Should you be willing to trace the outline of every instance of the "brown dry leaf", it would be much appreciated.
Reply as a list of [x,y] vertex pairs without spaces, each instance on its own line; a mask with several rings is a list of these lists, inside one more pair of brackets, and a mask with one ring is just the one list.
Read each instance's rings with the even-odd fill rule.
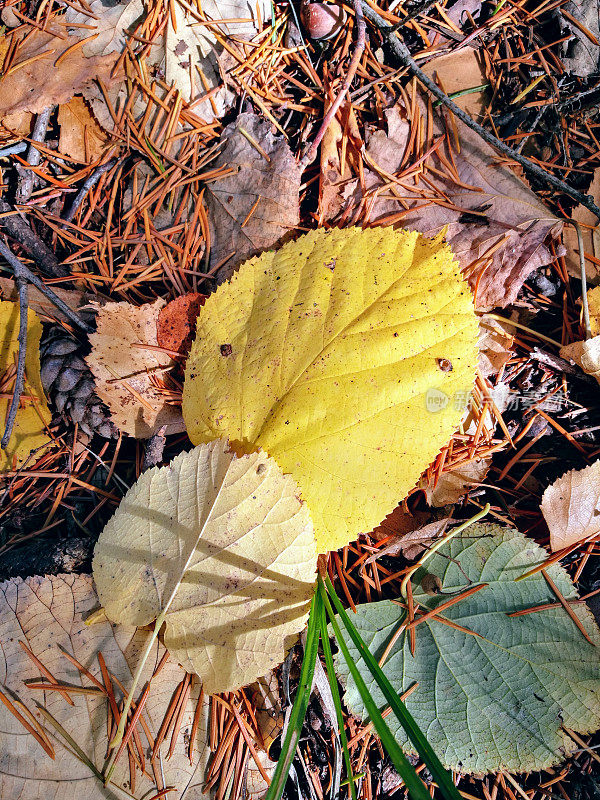
[[60,127],[59,151],[74,160],[86,164],[98,160],[105,150],[108,139],[105,133],[99,126],[82,97],[75,96],[68,102],[60,105],[58,111],[58,123]]
[[[562,24],[572,34],[569,39],[561,44],[560,55],[567,72],[580,77],[587,77],[597,72],[600,56],[600,50],[598,46],[598,39],[600,39],[600,8],[597,0],[569,0],[560,9],[568,13],[575,22],[566,17],[561,20]],[[595,42],[591,41],[585,30],[589,33]]]
[[[363,144],[354,110],[352,105],[345,104],[340,110],[325,133],[320,149],[320,169],[318,225],[322,225],[324,219],[331,219],[337,217],[343,209],[347,200],[353,189],[353,181],[349,179],[353,173],[349,169],[350,165],[355,166],[356,158],[355,153],[360,151]],[[346,134],[345,160],[343,165],[340,161],[340,153],[344,136]]]
[[[448,95],[482,86],[487,82],[483,67],[483,63],[478,51],[467,46],[459,51],[451,52],[434,58],[426,63],[422,68],[425,74],[432,78],[437,78],[439,84]],[[482,112],[485,98],[484,89],[454,98],[455,103],[473,117],[478,118]]]
[[573,361],[586,373],[593,376],[600,384],[600,336],[596,336],[588,340],[572,343],[562,347],[559,352],[560,356],[565,359]]
[[[39,290],[34,285],[28,285],[28,302],[29,308],[41,316],[43,321],[69,321],[67,317]],[[73,311],[77,313],[84,303],[85,292],[78,290],[67,290],[55,285],[51,290]],[[18,302],[18,291],[13,279],[0,276],[0,292],[3,299]]]
[[[144,15],[144,3],[140,0],[129,0],[125,3],[120,2],[110,3],[100,0],[93,0],[85,6],[94,16],[80,12],[71,6],[67,7],[64,19],[68,25],[85,25],[85,37],[95,36],[82,45],[82,51],[87,57],[114,53],[121,53],[125,47],[128,30],[135,28],[135,22]],[[76,35],[79,30],[75,28]]]
[[[244,112],[222,132],[225,148],[215,163],[215,168],[229,167],[233,172],[208,184],[206,198],[211,228],[211,265],[217,265],[228,259],[216,274],[221,283],[231,276],[236,266],[249,257],[272,247],[299,224],[299,196],[301,171],[286,141],[272,133],[270,124],[251,112]],[[252,138],[266,154],[267,158],[245,137],[244,133]]]
[[92,349],[86,360],[96,380],[96,392],[109,408],[115,425],[124,432],[137,438],[148,438],[164,425],[167,434],[181,432],[184,428],[179,409],[167,403],[167,395],[158,389],[156,383],[174,363],[171,357],[159,349],[157,339],[157,324],[159,312],[165,303],[160,299],[153,303],[136,307],[126,302],[108,303],[97,311],[97,331],[89,336]]
[[446,517],[424,524],[422,523],[431,516],[420,511],[414,516],[404,512],[402,506],[398,506],[375,531],[376,534],[380,532],[392,538],[387,545],[369,557],[365,563],[369,563],[384,555],[393,556],[400,554],[410,560],[417,558],[423,551],[428,544],[442,535],[451,518]]
[[264,750],[268,752],[271,746],[280,734],[283,728],[285,715],[282,709],[277,675],[270,669],[265,675],[252,684],[248,689],[251,695],[259,732]]
[[157,339],[159,346],[172,351],[188,356],[196,330],[196,324],[199,311],[205,300],[207,295],[191,292],[174,299],[161,309],[158,317],[157,334]]
[[[248,763],[246,778],[246,788],[248,800],[262,800],[268,789],[268,785],[253,758],[251,756]],[[267,775],[272,779],[277,765],[277,761],[272,760],[268,754],[262,750],[258,750],[257,755],[258,759]]]
[[[496,153],[473,132],[459,121],[454,120],[461,148],[457,153],[452,124],[439,151],[430,155],[425,164],[440,172],[427,171],[427,177],[437,188],[435,194],[422,180],[417,186],[411,164],[402,164],[410,134],[410,125],[403,117],[398,106],[385,112],[388,133],[378,129],[368,137],[366,155],[370,168],[364,170],[367,196],[363,198],[357,183],[354,202],[364,199],[368,210],[368,222],[389,221],[408,207],[409,211],[398,223],[430,236],[435,235],[447,226],[446,237],[463,269],[472,268],[469,279],[473,287],[477,286],[476,303],[478,309],[487,310],[514,302],[521,286],[532,271],[550,262],[554,258],[546,242],[548,237],[558,238],[563,223],[551,213],[521,179],[505,166],[501,166]],[[434,138],[438,139],[446,130],[440,114],[435,111],[432,122]],[[400,187],[384,175],[401,175],[404,168],[407,172]],[[449,166],[454,160],[460,184],[454,181]],[[436,202],[443,194],[455,207],[440,205]],[[453,142],[452,156],[448,149],[448,139]],[[402,200],[396,199],[394,191]]]
[[77,36],[65,36],[64,38],[32,28],[13,62],[0,81],[0,116],[26,111],[39,114],[50,105],[65,103],[75,94],[97,78],[108,85],[112,84],[111,72],[118,58],[118,53],[86,57],[80,47],[74,47],[81,39]]
[[508,329],[512,327],[509,323],[505,325],[488,315],[482,315],[480,319],[479,356],[479,371],[483,377],[499,373],[513,355],[514,334],[510,333]]
[[[262,740],[261,746],[256,748],[258,759],[265,773],[272,779],[276,769],[277,761],[273,761],[268,754],[271,746],[283,730],[285,715],[281,706],[278,680],[276,675],[271,669],[267,674],[248,687],[251,696],[257,724],[258,732]],[[261,800],[267,792],[268,785],[253,758],[249,757],[246,778],[246,788],[249,800]]]
[[541,510],[550,531],[550,547],[553,552],[564,548],[600,533],[600,459],[592,464],[580,470],[570,470],[548,487],[542,497]]
[[[598,283],[600,279],[600,265],[591,260],[590,256],[596,259],[600,259],[600,232],[598,228],[598,221],[594,213],[579,204],[573,209],[572,218],[581,225],[584,244],[585,265],[587,279],[593,283]],[[566,263],[569,274],[578,279],[581,274],[577,233],[573,225],[565,225],[563,239],[566,249]],[[600,167],[594,171],[593,179],[587,193],[593,197],[596,203],[600,202]]]
[[428,506],[439,507],[456,503],[469,489],[479,485],[484,479],[491,464],[491,456],[479,459],[475,459],[462,466],[442,474],[435,486],[433,480],[422,479],[419,486],[425,493]]
[[12,137],[21,138],[30,136],[33,124],[33,116],[30,112],[23,111],[4,116],[0,120],[0,125],[3,131],[6,130]]
[[[132,627],[113,626],[105,620],[86,627],[84,621],[98,604],[90,575],[61,575],[8,580],[0,585],[0,638],[3,655],[0,661],[0,683],[2,692],[14,702],[18,699],[25,704],[49,735],[55,750],[55,760],[51,759],[33,737],[4,705],[0,704],[0,797],[5,800],[63,800],[70,797],[88,800],[121,800],[126,796],[118,788],[104,788],[88,767],[67,751],[52,725],[36,709],[36,700],[64,727],[98,769],[102,769],[107,750],[107,702],[102,694],[72,694],[73,707],[56,691],[45,692],[26,688],[26,682],[47,680],[18,643],[24,642],[58,682],[80,687],[93,686],[62,653],[61,649],[71,654],[102,682],[97,656],[101,653],[111,674],[117,677],[126,688],[131,685],[132,675],[149,633]],[[183,797],[199,797],[208,759],[207,734],[207,706],[203,710],[191,765],[188,755],[189,735],[200,686],[198,682],[193,688],[185,709],[173,756],[167,760],[163,756],[171,741],[168,736],[161,761],[166,785],[176,787],[168,796],[173,800]],[[177,664],[169,660],[152,682],[144,714],[152,735],[156,736],[173,693],[185,673]],[[152,781],[138,771],[135,791],[128,796],[138,798],[153,796],[157,790]],[[115,783],[130,792],[128,761],[125,753],[118,763],[114,778]],[[155,644],[140,685],[149,679],[164,651],[163,646]],[[142,727],[138,726],[143,748],[148,746]],[[122,696],[115,684],[117,702]]]

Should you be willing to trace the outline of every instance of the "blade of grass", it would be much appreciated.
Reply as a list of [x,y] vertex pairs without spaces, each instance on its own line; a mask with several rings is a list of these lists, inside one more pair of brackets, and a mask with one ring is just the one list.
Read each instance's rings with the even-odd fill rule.
[[[336,594],[330,579],[326,576],[322,592],[325,593],[325,587],[349,635],[398,720],[425,763],[446,800],[460,800],[461,795],[456,788],[449,772],[444,768],[436,754],[405,705],[400,701],[397,694],[354,626]],[[341,650],[341,639],[338,643]],[[319,579],[321,585],[323,579]],[[326,605],[330,607],[327,600]]]
[[318,588],[329,617],[337,643],[345,659],[372,722],[384,748],[391,759],[396,770],[404,782],[408,790],[410,800],[431,800],[431,797],[425,786],[394,737],[382,716],[359,671],[351,656],[337,621],[323,582],[319,576]]
[[311,605],[307,630],[306,642],[299,683],[291,712],[287,731],[274,774],[266,794],[264,800],[280,800],[284,790],[285,785],[296,750],[308,706],[318,651],[319,636],[322,601],[320,593],[315,592]]
[[329,638],[327,627],[326,609],[322,604],[320,621],[321,639],[325,660],[326,672],[330,687],[335,707],[340,739],[342,747],[343,756],[351,795],[351,800],[356,800],[355,776],[353,774],[342,710],[341,703]]
[[103,775],[91,760],[73,738],[57,720],[41,704],[36,703],[37,709],[44,717],[55,729],[60,736],[66,741],[71,751],[82,763],[86,765],[98,780],[102,782],[104,781]]

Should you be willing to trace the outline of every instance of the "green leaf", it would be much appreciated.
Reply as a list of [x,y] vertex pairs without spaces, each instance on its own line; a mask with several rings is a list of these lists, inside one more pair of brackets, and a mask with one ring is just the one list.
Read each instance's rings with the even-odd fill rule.
[[[445,800],[457,800],[460,796],[450,776],[444,769],[434,751],[412,716],[393,689],[389,681],[373,657],[337,596],[328,576],[325,577],[325,586],[354,645],[383,694],[395,716],[431,773],[432,778],[436,781]],[[319,578],[319,589],[324,595],[324,601],[331,620],[331,626],[341,651],[353,677],[368,714],[380,738],[396,769],[406,784],[411,796],[420,791],[420,782],[416,785],[410,780],[414,769],[395,740],[362,677],[341,634],[337,620],[329,602],[322,580]]]
[[[435,608],[469,586],[485,581],[489,586],[443,611],[444,617],[474,632],[458,631],[433,617],[417,626],[415,657],[411,657],[407,634],[400,634],[382,669],[399,694],[416,682],[420,685],[404,702],[444,765],[467,773],[501,770],[526,771],[542,769],[560,761],[577,747],[561,726],[586,734],[600,727],[599,650],[584,637],[561,606],[518,617],[510,617],[506,614],[556,600],[541,572],[516,583],[514,579],[547,557],[544,550],[515,530],[495,525],[475,525],[444,546],[427,561],[428,571],[442,580],[442,594],[431,597],[418,589],[425,570],[415,573],[413,596],[423,611]],[[384,601],[359,606],[351,619],[377,660],[405,617],[403,608],[395,603]],[[366,719],[366,709],[343,658],[337,653],[336,668],[346,688],[345,701],[350,711]],[[388,704],[348,635],[343,635],[366,683],[380,708]],[[569,577],[562,568],[554,564],[546,571],[567,599],[578,597]],[[589,610],[582,603],[571,606],[596,645],[600,643],[600,633]],[[401,747],[411,746],[400,724],[390,716],[389,723]]]

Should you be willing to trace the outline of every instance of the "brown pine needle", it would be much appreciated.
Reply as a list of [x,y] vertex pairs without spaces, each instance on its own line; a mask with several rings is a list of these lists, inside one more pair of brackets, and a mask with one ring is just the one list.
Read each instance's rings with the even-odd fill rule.
[[232,704],[231,708],[239,727],[239,729],[244,739],[260,773],[268,786],[271,782],[271,779],[264,768],[257,753],[254,742],[246,726],[246,723],[234,704]]
[[48,740],[40,727],[34,727],[18,710],[7,695],[0,690],[0,701],[8,710],[25,728],[36,740],[48,755],[55,760],[55,752],[51,744]]
[[174,714],[174,722],[169,749],[167,755],[167,761],[171,758],[174,752],[178,737],[180,732],[182,719],[191,690],[194,676],[193,674],[188,673],[184,679],[185,683]]
[[35,683],[25,682],[26,687],[29,689],[35,689],[47,691],[56,691],[64,695],[66,690],[70,693],[89,695],[100,694],[106,695],[105,691],[96,687],[91,687],[71,686],[64,684],[40,682],[41,683]]
[[[24,642],[20,639],[19,644],[34,664],[51,683],[54,686],[59,686],[58,682],[51,672],[47,669]],[[74,703],[66,690],[59,689],[60,693],[65,699],[69,705],[74,706]]]
[[446,609],[465,599],[470,596],[488,586],[488,583],[483,583],[467,588],[458,595],[441,604],[436,608],[431,610],[420,616],[411,623],[407,624],[407,628],[417,626],[423,622],[434,617]]
[[416,640],[416,634],[414,626],[410,624],[415,622],[415,609],[412,592],[412,585],[410,581],[406,585],[407,595],[407,621],[409,636],[409,647],[412,658],[415,654]]
[[572,608],[562,594],[552,579],[548,574],[544,568],[542,574],[546,582],[562,606],[584,637],[592,646],[597,646],[590,637],[584,627],[583,624]]
[[[111,762],[111,766],[116,764],[123,751],[127,745],[133,734],[139,718],[140,718],[150,691],[150,683],[148,683],[145,688],[138,702],[137,706],[125,731],[124,735],[117,752]],[[142,772],[144,767],[144,766],[142,762],[141,766]],[[133,753],[131,753],[131,757],[133,757]]]
[[164,717],[155,741],[152,752],[151,759],[153,761],[157,758],[159,749],[167,734],[173,720],[182,693],[184,688],[185,681],[185,677],[179,684],[172,697]]

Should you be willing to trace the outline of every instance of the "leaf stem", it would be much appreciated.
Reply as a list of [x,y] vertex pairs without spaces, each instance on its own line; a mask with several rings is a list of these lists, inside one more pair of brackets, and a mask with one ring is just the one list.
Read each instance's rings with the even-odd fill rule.
[[403,598],[407,601],[407,586],[412,576],[426,561],[435,552],[443,545],[448,542],[457,535],[486,515],[490,509],[490,505],[488,502],[482,510],[466,521],[452,530],[428,549],[417,563],[413,565],[401,582],[400,592]]
[[132,703],[134,694],[146,662],[159,633],[163,623],[164,623],[170,602],[163,610],[156,619],[154,629],[147,642],[135,673],[133,677],[132,684],[124,705],[119,721],[116,733],[109,744],[109,748],[115,750],[106,770],[104,780],[105,786],[109,783],[115,768],[118,748],[123,738],[129,710]]

